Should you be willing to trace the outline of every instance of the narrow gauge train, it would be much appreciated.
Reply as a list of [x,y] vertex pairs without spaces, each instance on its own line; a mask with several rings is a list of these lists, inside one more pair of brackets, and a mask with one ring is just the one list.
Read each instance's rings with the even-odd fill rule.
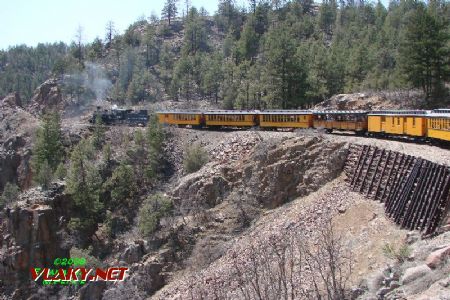
[[201,111],[197,110],[185,111],[160,111],[156,113],[161,124],[169,124],[181,127],[189,126],[193,128],[222,128],[227,127],[242,128],[259,127],[263,129],[296,128],[309,128],[324,129],[330,133],[334,130],[343,131],[352,131],[359,135],[380,136],[403,136],[416,138],[450,142],[450,109],[438,109],[432,111],[416,110],[362,111],[323,111],[301,110],[282,110],[248,111],[221,110]]
[[110,110],[101,110],[100,107],[97,107],[97,111],[95,111],[93,115],[89,120],[90,123],[94,124],[99,117],[102,124],[109,125],[113,125],[124,124],[132,126],[146,126],[148,122],[149,118],[148,111],[146,110],[140,110],[136,111],[129,109],[125,109],[113,108]]

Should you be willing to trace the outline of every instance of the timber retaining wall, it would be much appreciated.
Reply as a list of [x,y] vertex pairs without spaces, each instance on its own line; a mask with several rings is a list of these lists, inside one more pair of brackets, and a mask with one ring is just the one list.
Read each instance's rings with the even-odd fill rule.
[[373,146],[351,144],[345,167],[346,180],[352,189],[368,197],[384,203],[386,215],[403,228],[421,231],[425,236],[434,233],[439,227],[446,216],[450,205],[450,167],[434,163],[424,159],[396,152],[378,148]]

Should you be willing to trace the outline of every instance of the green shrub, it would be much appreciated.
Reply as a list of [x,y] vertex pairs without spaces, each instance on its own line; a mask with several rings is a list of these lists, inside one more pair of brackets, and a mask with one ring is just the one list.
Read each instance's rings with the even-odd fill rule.
[[51,168],[46,159],[40,166],[38,172],[35,177],[35,181],[45,190],[48,188],[53,178],[53,173]]
[[3,206],[14,202],[17,201],[20,191],[17,185],[7,182],[4,188],[4,190],[1,196],[0,197],[0,208],[4,207]]
[[67,174],[66,165],[65,167],[64,163],[60,163],[57,168],[54,175],[57,179],[61,180],[65,178]]
[[104,268],[105,264],[103,263],[98,259],[92,255],[91,254],[92,250],[92,246],[91,246],[87,249],[81,249],[74,247],[71,248],[70,253],[70,257],[75,258],[85,258],[86,262],[85,267],[90,268]]
[[105,188],[111,191],[111,206],[115,207],[119,206],[124,203],[127,203],[129,199],[132,199],[137,189],[135,182],[134,172],[132,167],[128,165],[122,163],[118,167],[114,169],[112,175],[105,184]]
[[156,194],[147,198],[140,209],[139,214],[139,229],[142,235],[146,236],[151,234],[155,232],[158,228],[160,219],[167,216],[172,212],[173,206],[171,200],[161,194]]
[[97,149],[101,149],[105,139],[105,131],[103,127],[102,120],[100,116],[101,115],[97,115],[95,121],[94,132],[93,130],[92,140],[93,146]]
[[386,257],[397,260],[400,264],[407,260],[411,253],[411,249],[409,248],[407,244],[403,244],[396,249],[392,244],[388,243],[386,243],[383,247],[383,252]]
[[196,172],[197,171],[204,165],[208,162],[208,155],[207,153],[201,146],[197,145],[191,145],[193,146],[187,148],[185,152],[183,164],[184,166],[184,170],[188,173]]

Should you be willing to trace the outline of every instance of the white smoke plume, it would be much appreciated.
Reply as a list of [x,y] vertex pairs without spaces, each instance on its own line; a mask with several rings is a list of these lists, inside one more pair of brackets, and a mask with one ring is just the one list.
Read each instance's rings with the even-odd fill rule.
[[90,62],[85,63],[85,70],[84,83],[85,87],[93,91],[96,96],[96,100],[97,104],[101,104],[106,98],[108,92],[112,86],[112,82],[107,78],[106,73],[103,67],[97,64]]

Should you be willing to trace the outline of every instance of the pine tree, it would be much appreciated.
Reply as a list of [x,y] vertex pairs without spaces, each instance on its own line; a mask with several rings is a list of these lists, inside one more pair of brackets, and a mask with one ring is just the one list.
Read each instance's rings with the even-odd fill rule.
[[155,26],[149,25],[146,29],[143,39],[143,43],[145,46],[145,66],[148,68],[158,63],[159,61],[160,44],[158,41],[155,30]]
[[187,17],[185,33],[184,39],[183,52],[184,55],[194,55],[200,51],[206,52],[209,48],[207,43],[208,35],[203,17],[200,16],[196,8],[192,7]]
[[400,49],[400,61],[408,81],[415,87],[421,88],[428,99],[441,97],[445,92],[444,82],[448,78],[450,69],[450,56],[447,44],[449,40],[449,35],[446,29],[445,23],[439,20],[428,12],[422,3],[420,4],[409,19],[407,25],[402,46]]
[[207,56],[202,63],[202,76],[203,90],[209,97],[214,99],[217,104],[219,99],[219,94],[223,79],[222,62],[222,56],[218,53],[216,53],[211,56]]
[[289,30],[285,24],[269,31],[265,46],[267,50],[264,74],[264,82],[265,94],[263,98],[269,107],[278,108],[296,108],[300,105],[305,102],[306,80],[307,75],[303,67],[295,57],[296,47],[295,43],[289,34]]
[[250,59],[256,55],[259,47],[259,36],[255,30],[255,21],[253,15],[247,21],[244,26],[241,35],[241,37],[238,43],[238,48],[239,54],[241,59]]
[[93,164],[94,150],[89,140],[83,139],[79,143],[73,150],[70,157],[70,163],[67,176],[67,191],[72,197],[77,214],[83,217],[78,218],[72,218],[70,225],[73,229],[80,230],[92,229],[98,218],[98,212],[102,209],[103,205],[100,201],[100,196],[102,181],[97,166]]
[[145,136],[141,130],[137,130],[134,134],[134,143],[132,147],[127,151],[127,155],[129,159],[130,164],[132,164],[135,175],[136,180],[141,187],[145,182],[145,175],[146,169],[148,165],[148,146],[146,142]]
[[93,144],[96,149],[100,149],[102,146],[104,142],[105,134],[100,115],[97,115],[95,119],[94,131],[93,133],[92,140]]
[[177,4],[178,0],[166,0],[166,1],[162,10],[162,17],[167,18],[169,25],[171,24],[171,20],[172,20],[176,17],[177,13]]
[[52,174],[56,169],[60,162],[62,161],[64,153],[62,142],[61,128],[59,115],[55,112],[50,114],[44,115],[41,126],[37,131],[37,137],[35,145],[33,149],[33,155],[32,160],[33,172],[35,175],[35,179],[41,184],[47,185],[51,177],[48,173]]
[[118,167],[114,169],[112,175],[105,184],[105,188],[111,192],[111,201],[109,204],[109,208],[116,209],[121,206],[125,206],[129,205],[137,190],[133,169],[130,165],[128,165],[121,163]]
[[156,117],[152,116],[148,123],[146,130],[146,140],[148,147],[148,161],[145,172],[148,180],[152,180],[156,178],[158,174],[161,169],[161,165],[163,154],[163,145],[165,136],[163,130]]

